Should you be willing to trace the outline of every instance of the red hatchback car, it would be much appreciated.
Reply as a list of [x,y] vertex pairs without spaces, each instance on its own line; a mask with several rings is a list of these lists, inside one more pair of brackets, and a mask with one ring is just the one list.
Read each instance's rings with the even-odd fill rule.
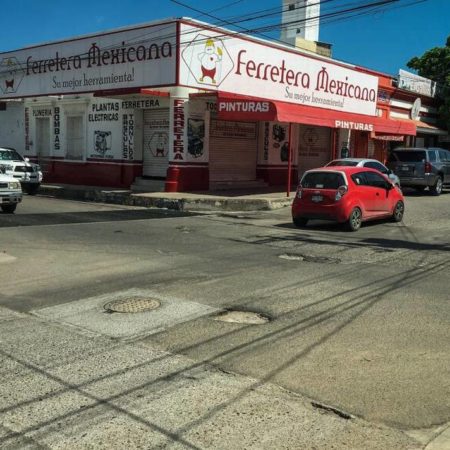
[[346,224],[348,229],[352,231],[358,230],[364,221],[385,218],[390,218],[397,222],[401,222],[404,212],[404,199],[400,189],[393,185],[389,179],[376,170],[362,167],[332,166],[310,170],[304,173],[297,190],[292,206],[292,216],[294,224],[298,226],[305,226],[310,219],[330,220]]

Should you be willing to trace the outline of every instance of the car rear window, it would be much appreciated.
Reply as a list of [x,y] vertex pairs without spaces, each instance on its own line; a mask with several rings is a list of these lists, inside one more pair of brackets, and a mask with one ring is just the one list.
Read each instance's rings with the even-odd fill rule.
[[338,160],[334,160],[327,164],[327,166],[356,166],[358,162],[354,161]]
[[398,161],[403,162],[420,162],[426,159],[426,155],[425,151],[415,150],[417,151],[405,150],[401,150],[397,151],[393,151],[389,156],[389,162],[394,162]]
[[337,189],[341,186],[346,184],[344,178],[341,173],[327,172],[312,172],[305,174],[301,182],[302,188],[321,189]]

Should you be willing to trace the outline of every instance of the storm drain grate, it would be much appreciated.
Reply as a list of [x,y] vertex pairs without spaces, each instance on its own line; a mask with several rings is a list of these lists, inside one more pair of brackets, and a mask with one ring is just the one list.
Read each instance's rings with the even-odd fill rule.
[[256,312],[246,311],[228,310],[221,313],[214,317],[214,320],[218,321],[236,323],[257,325],[269,323],[270,319],[266,316]]
[[135,313],[149,311],[156,309],[160,306],[160,302],[156,299],[146,298],[133,297],[114,301],[105,304],[104,308],[107,313],[113,313],[117,312],[122,313]]

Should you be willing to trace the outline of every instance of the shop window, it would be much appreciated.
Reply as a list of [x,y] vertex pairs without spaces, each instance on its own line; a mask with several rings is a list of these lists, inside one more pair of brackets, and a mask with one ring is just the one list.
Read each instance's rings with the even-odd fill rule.
[[84,120],[84,117],[80,115],[81,116],[67,116],[66,125],[66,159],[75,160],[84,160],[84,128],[83,124]]

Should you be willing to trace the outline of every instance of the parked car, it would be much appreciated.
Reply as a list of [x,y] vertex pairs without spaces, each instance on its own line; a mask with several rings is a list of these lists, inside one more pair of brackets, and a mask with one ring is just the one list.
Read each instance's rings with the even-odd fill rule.
[[373,169],[350,166],[329,166],[306,171],[303,175],[297,190],[292,206],[292,215],[293,223],[297,226],[306,226],[307,222],[312,219],[330,220],[345,224],[349,230],[354,231],[358,230],[364,221],[385,218],[390,218],[396,222],[401,222],[404,212],[404,200],[401,190],[396,186],[384,175]]
[[383,164],[379,161],[374,159],[354,158],[344,158],[340,159],[333,160],[325,166],[349,166],[364,167],[371,168],[377,170],[387,176],[392,181],[394,185],[400,186],[401,183],[399,177],[393,173],[393,171],[388,168]]
[[444,185],[450,185],[450,151],[439,148],[397,148],[390,153],[387,164],[400,179],[402,186],[407,186],[412,187],[419,191],[423,191],[427,186],[433,195],[441,195]]
[[31,163],[28,158],[22,157],[15,149],[6,147],[0,147],[0,166],[4,166],[6,174],[11,176],[20,181],[23,191],[31,195],[35,195],[42,181],[43,176],[40,168],[38,164]]
[[8,213],[12,213],[16,210],[17,204],[22,201],[22,192],[20,182],[16,180],[12,177],[4,173],[4,169],[0,168],[0,204],[2,211]]

